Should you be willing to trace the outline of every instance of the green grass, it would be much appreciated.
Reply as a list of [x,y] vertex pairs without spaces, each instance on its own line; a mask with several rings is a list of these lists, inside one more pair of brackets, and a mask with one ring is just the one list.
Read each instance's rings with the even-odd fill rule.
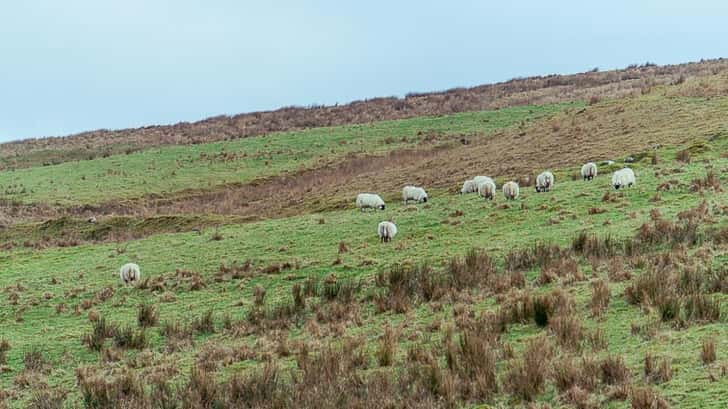
[[[441,137],[488,133],[500,129],[547,116],[571,106],[581,106],[580,102],[539,106],[528,106],[509,108],[496,111],[472,112],[438,117],[424,117],[359,125],[312,129],[303,131],[279,133],[230,141],[187,146],[167,146],[124,155],[65,163],[59,165],[0,172],[0,199],[29,203],[43,202],[55,205],[94,204],[117,199],[137,198],[146,195],[164,195],[189,189],[201,190],[232,183],[242,183],[266,176],[271,176],[306,168],[355,152],[378,154],[397,149],[417,147],[421,140],[431,133]],[[226,161],[220,159],[222,154],[236,155]]]
[[[691,180],[705,175],[706,160],[716,171],[728,168],[728,159],[718,156],[728,148],[724,139],[707,143],[710,149],[686,165],[672,161],[677,148],[662,148],[659,168],[682,170],[658,181],[648,157],[636,165],[637,185],[620,193],[617,203],[602,203],[602,195],[610,189],[610,175],[604,168],[593,182],[567,180],[577,168],[556,170],[556,186],[551,193],[537,194],[529,187],[523,187],[521,198],[506,209],[497,207],[506,202],[498,195],[494,206],[473,195],[455,195],[433,190],[429,204],[404,207],[399,203],[390,203],[386,211],[361,213],[353,209],[221,227],[222,241],[191,233],[160,234],[129,242],[122,253],[114,243],[37,250],[18,248],[0,253],[0,288],[23,284],[18,307],[5,304],[0,311],[1,338],[9,339],[12,347],[8,355],[11,372],[0,374],[0,388],[12,388],[13,378],[21,371],[23,352],[39,345],[54,364],[49,383],[74,392],[74,368],[99,359],[82,344],[79,339],[92,328],[83,311],[80,317],[72,314],[73,306],[109,285],[115,289],[113,298],[94,307],[111,322],[135,324],[137,304],[144,302],[158,303],[161,320],[187,320],[213,308],[219,325],[222,314],[238,319],[243,318],[252,304],[252,289],[259,284],[268,290],[268,304],[290,299],[290,287],[312,275],[321,277],[330,273],[363,280],[367,291],[376,272],[398,261],[430,262],[437,266],[475,246],[486,249],[500,261],[507,251],[542,241],[565,245],[581,230],[630,238],[649,217],[650,209],[657,207],[667,219],[705,199],[712,204],[725,204],[728,196],[726,192],[695,194],[684,187],[662,193],[661,203],[649,202],[661,180],[676,179],[688,186]],[[130,155],[1,174],[5,187],[10,176],[20,177],[31,191],[17,197],[25,201],[91,202],[132,194],[171,191],[213,181],[251,178],[296,168],[333,149],[340,155],[347,149],[391,148],[380,141],[390,135],[413,137],[416,129],[446,129],[453,133],[482,132],[484,126],[507,126],[517,116],[544,114],[557,107],[528,108],[402,121],[374,125],[316,130],[200,146],[163,148]],[[609,340],[609,352],[623,354],[637,381],[645,352],[650,351],[673,357],[674,379],[657,388],[678,407],[725,408],[728,382],[710,382],[699,358],[700,341],[709,334],[717,336],[719,362],[728,350],[727,297],[723,294],[723,321],[678,331],[664,326],[658,337],[648,341],[630,334],[630,322],[648,320],[638,308],[626,304],[621,294],[623,284],[612,284],[612,302],[604,321],[596,322],[584,313],[589,294],[588,281],[570,287],[589,327],[602,326]],[[118,286],[118,267],[129,260],[141,264],[144,276],[155,276],[181,269],[192,270],[210,278],[221,264],[251,260],[256,268],[289,261],[299,267],[273,275],[256,274],[252,279],[211,284],[199,291],[176,291],[176,302],[162,302],[157,294]],[[438,312],[424,306],[404,314],[375,314],[370,305],[362,310],[363,325],[349,327],[347,334],[365,336],[372,352],[383,324],[406,324],[407,335],[421,330],[433,320],[452,321],[450,305]],[[288,150],[269,169],[259,160],[243,159],[236,165],[211,164],[203,169],[198,161],[177,169],[177,178],[148,177],[149,184],[131,187],[130,183],[148,172],[166,177],[178,160],[221,151],[223,147],[228,151]],[[196,347],[173,355],[184,377],[204,342],[255,345],[260,340],[252,336],[235,338],[219,334],[196,337]],[[376,236],[377,222],[393,217],[400,231],[392,244],[380,245]],[[533,325],[515,325],[507,336],[515,343],[541,331]],[[163,339],[154,328],[149,333],[155,355],[160,356]],[[259,361],[247,361],[225,368],[224,374],[258,365]],[[291,330],[291,339],[307,339],[312,336],[300,327]],[[492,297],[474,306],[479,309],[495,309]],[[21,408],[30,394],[26,389],[12,405]],[[68,191],[47,189],[52,178]],[[338,254],[338,242],[345,241],[351,252]],[[132,164],[153,163],[154,169],[137,170]],[[60,315],[53,308],[62,301],[69,309]],[[590,207],[604,208],[605,214],[587,215]],[[107,169],[126,170],[127,174],[106,176]],[[551,386],[539,400],[548,400],[556,394]],[[102,193],[90,186],[103,180],[106,187]],[[77,288],[78,296],[69,299],[63,294]],[[717,261],[725,263],[725,249],[719,250]],[[309,143],[296,148],[296,138],[304,138]],[[609,407],[626,407],[625,402],[611,402]],[[78,402],[78,392],[70,393],[70,402]],[[501,396],[496,403],[508,404],[511,400]],[[21,307],[23,323],[14,319]],[[350,140],[350,145],[338,145],[340,139]],[[428,342],[435,342],[439,335],[433,334]],[[725,214],[717,220],[725,226]],[[404,348],[400,348],[398,360],[403,358]],[[341,256],[342,264],[332,265]],[[450,216],[460,210],[463,216]],[[51,277],[61,281],[52,285]],[[87,174],[85,182],[77,177]]]

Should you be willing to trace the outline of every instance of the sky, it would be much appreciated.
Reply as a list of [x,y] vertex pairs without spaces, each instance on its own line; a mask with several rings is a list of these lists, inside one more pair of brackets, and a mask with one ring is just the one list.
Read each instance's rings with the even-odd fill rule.
[[60,136],[95,129],[116,129],[203,119],[210,116],[273,109],[281,106],[344,103],[359,99],[438,90],[496,82],[524,76],[582,72],[597,67],[604,70],[645,62],[668,64],[728,56],[728,2],[702,0],[680,1],[666,0],[558,1],[527,0],[513,1],[354,1],[140,0],[3,0],[0,4],[0,141],[46,136]]

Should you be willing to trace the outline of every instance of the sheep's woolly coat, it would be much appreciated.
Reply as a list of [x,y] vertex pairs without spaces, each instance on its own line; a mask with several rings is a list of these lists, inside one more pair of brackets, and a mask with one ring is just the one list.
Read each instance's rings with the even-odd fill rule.
[[538,175],[536,179],[536,192],[548,192],[553,186],[555,182],[554,175],[549,171],[545,171]]
[[385,204],[381,197],[376,194],[366,193],[362,193],[357,196],[356,201],[356,205],[362,212],[365,209],[376,209],[385,210]]
[[405,186],[402,191],[403,201],[406,205],[409,200],[413,200],[419,203],[426,202],[428,201],[428,196],[424,189],[420,187],[410,186]]
[[505,183],[502,188],[503,193],[505,198],[508,200],[514,200],[518,198],[519,194],[519,187],[517,183],[513,181],[512,181]]
[[619,170],[615,171],[612,177],[612,184],[615,189],[619,189],[621,187],[630,187],[636,183],[635,175],[632,169],[628,168],[626,168]]
[[141,273],[138,265],[134,263],[127,263],[120,268],[120,275],[121,281],[125,284],[129,284],[140,280]]
[[388,221],[384,221],[378,224],[378,235],[380,239],[380,242],[389,242],[394,238],[397,233],[397,229],[396,225],[392,222]]
[[477,185],[473,179],[469,179],[471,180],[466,180],[463,184],[460,194],[464,194],[476,192],[477,192]]
[[595,177],[597,176],[597,166],[596,164],[592,162],[588,162],[581,167],[581,175],[583,178],[583,180],[591,180]]
[[488,182],[492,182],[494,183],[493,179],[487,176],[477,176],[472,179],[475,183],[477,187],[478,186],[483,183]]
[[493,200],[495,196],[496,188],[496,184],[492,181],[487,181],[478,185],[478,191],[479,195],[485,199],[489,200]]

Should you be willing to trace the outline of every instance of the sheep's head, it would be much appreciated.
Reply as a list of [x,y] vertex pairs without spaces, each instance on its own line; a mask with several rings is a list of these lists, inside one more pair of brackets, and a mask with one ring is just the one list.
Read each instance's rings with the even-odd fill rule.
[[618,184],[614,184],[615,191],[616,189],[617,191],[620,187],[620,185]]
[[423,203],[427,203],[428,199],[428,197],[426,196],[424,197],[423,197],[422,201]]
[[385,205],[383,204],[379,206],[380,211],[381,210],[385,210]]

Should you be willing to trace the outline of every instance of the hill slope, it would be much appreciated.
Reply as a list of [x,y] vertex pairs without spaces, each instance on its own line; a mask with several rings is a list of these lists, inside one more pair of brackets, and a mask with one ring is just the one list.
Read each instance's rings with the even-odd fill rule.
[[[633,65],[624,69],[601,72],[595,71],[570,75],[554,75],[514,79],[503,83],[483,85],[470,88],[458,88],[442,92],[410,94],[405,98],[379,98],[342,105],[306,108],[289,107],[278,110],[209,118],[198,122],[112,131],[100,130],[66,137],[32,139],[0,145],[0,169],[10,169],[80,160],[139,150],[155,146],[201,143],[260,135],[276,132],[365,123],[378,121],[497,109],[525,105],[539,105],[577,101],[586,101],[639,95],[656,85],[672,84],[724,72],[728,67],[728,60],[718,59],[677,65],[657,66],[653,64]],[[693,90],[702,96],[710,94],[714,90],[700,88]]]
[[[724,408],[728,403],[728,306],[728,194],[725,190],[728,167],[728,76],[719,73],[652,88],[625,98],[523,107],[291,132],[190,146],[170,146],[57,165],[0,172],[5,227],[0,230],[0,286],[3,296],[0,320],[0,401],[9,407],[136,407],[388,407],[517,406],[645,408],[668,404],[674,407]],[[519,200],[486,202],[475,195],[456,195],[464,178],[488,173],[500,184],[513,178],[523,182]],[[385,212],[362,212],[353,209],[353,196],[360,191],[379,191],[388,202]],[[615,192],[609,179],[629,155],[638,180],[636,186]],[[401,205],[400,190],[404,183],[424,184],[432,198],[425,204]],[[141,264],[143,281],[133,288],[119,285],[118,267],[130,260]],[[533,175],[547,167],[556,174],[556,186],[546,194],[532,191]],[[376,224],[392,218],[400,229],[392,244],[378,242]],[[598,161],[600,174],[591,183],[578,177],[579,166],[588,160]]]

